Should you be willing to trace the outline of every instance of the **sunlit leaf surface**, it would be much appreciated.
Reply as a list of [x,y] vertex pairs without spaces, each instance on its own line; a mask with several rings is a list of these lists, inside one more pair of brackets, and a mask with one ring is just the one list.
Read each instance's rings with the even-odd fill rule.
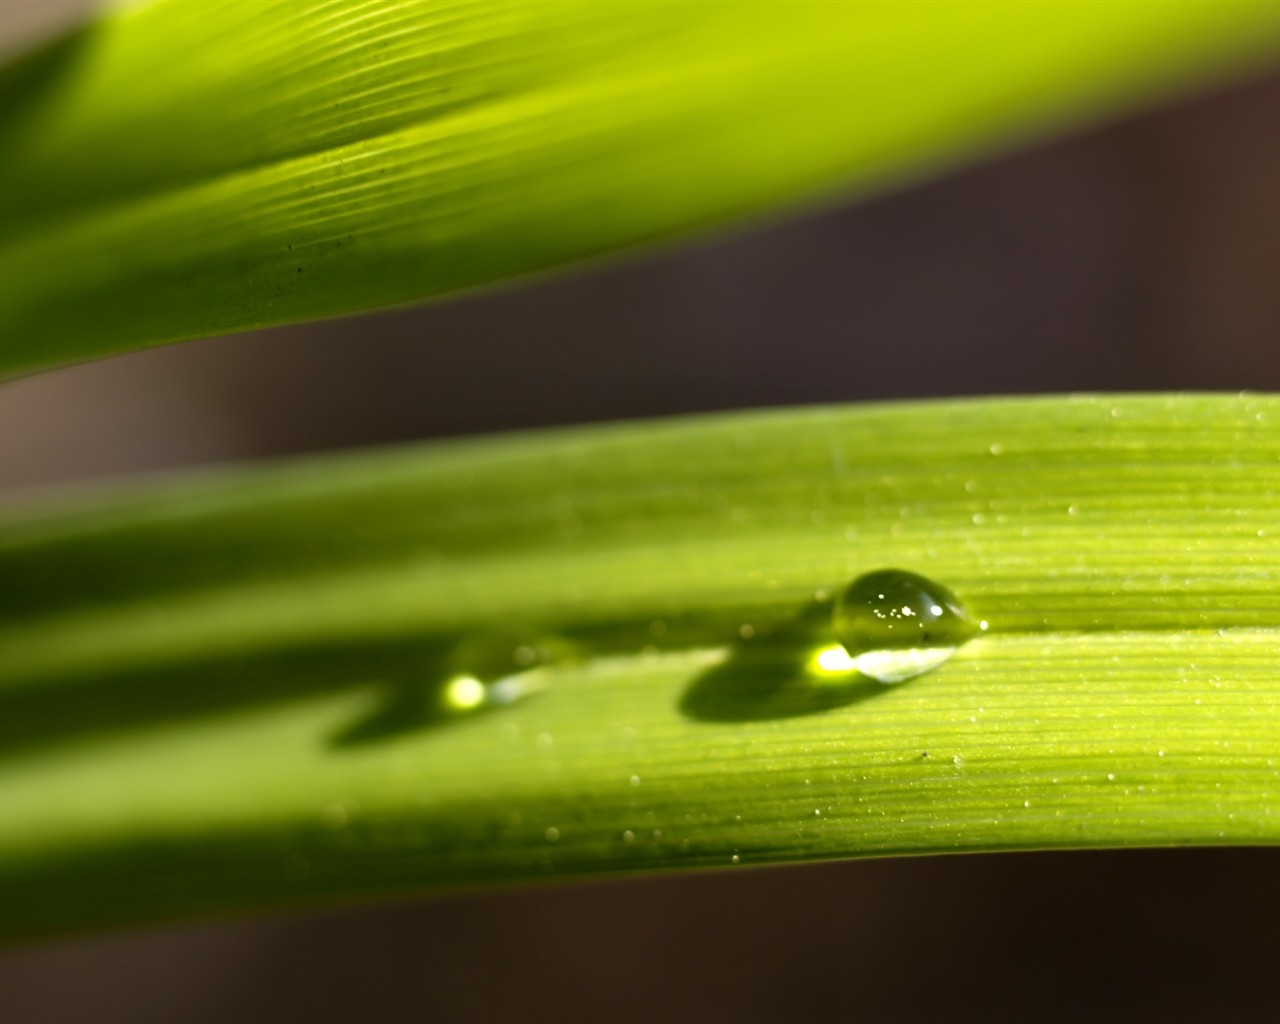
[[[983,401],[822,409],[586,429],[323,459],[196,478],[9,514],[0,528],[0,927],[9,936],[141,919],[462,884],[880,854],[1047,847],[1277,842],[1280,822],[1280,400],[1250,396]],[[932,671],[894,686],[814,666],[835,641],[832,603],[854,577],[891,567],[936,580],[988,626]]]

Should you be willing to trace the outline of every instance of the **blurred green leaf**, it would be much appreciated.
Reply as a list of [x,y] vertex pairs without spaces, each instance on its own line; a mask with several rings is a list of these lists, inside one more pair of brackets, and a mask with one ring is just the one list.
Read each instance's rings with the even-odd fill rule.
[[1231,0],[1083,3],[575,3],[438,4],[184,1],[126,5],[0,72],[0,372],[22,371],[164,342],[405,303],[547,269],[840,191],[884,188],[987,149],[1119,110],[1273,58],[1280,43],[1280,6]]

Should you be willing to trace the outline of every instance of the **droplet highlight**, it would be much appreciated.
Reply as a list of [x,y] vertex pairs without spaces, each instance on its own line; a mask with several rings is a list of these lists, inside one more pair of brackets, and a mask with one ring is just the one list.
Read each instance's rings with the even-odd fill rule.
[[484,683],[472,675],[458,675],[449,680],[445,687],[444,698],[446,705],[453,710],[469,710],[479,706],[486,700],[486,689]]
[[941,666],[963,644],[988,628],[985,620],[975,624],[963,603],[945,586],[911,571],[887,569],[870,572],[853,580],[839,597],[834,614],[834,629],[841,648],[827,648],[815,655],[815,665],[823,675],[853,670],[885,684],[900,683]]

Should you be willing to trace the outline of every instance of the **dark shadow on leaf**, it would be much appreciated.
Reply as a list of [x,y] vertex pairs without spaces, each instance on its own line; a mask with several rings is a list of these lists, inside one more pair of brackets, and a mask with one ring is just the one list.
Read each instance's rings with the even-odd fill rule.
[[[450,642],[446,637],[356,644],[331,644],[303,649],[208,657],[193,662],[153,666],[143,670],[86,672],[83,678],[53,680],[0,692],[0,759],[93,736],[118,735],[168,724],[208,718],[244,709],[282,704],[320,694],[351,691],[395,681],[397,688],[413,679],[425,700],[444,677]],[[415,729],[432,723],[430,717],[419,717]],[[397,720],[407,724],[409,716],[400,713]]]
[[[89,23],[0,64],[0,153],[17,151],[25,135],[43,122],[57,102],[62,83],[70,78],[95,31],[94,25]],[[16,220],[35,220],[40,211],[35,197],[27,195],[0,195],[0,222],[10,231]]]
[[38,118],[42,103],[51,98],[59,83],[73,68],[77,55],[83,51],[94,30],[92,24],[86,24],[56,37],[26,52],[10,58],[0,65],[0,138],[10,138],[19,126]]
[[371,714],[360,718],[330,738],[330,746],[337,748],[359,747],[389,740],[439,724],[449,718],[458,718],[457,714],[448,712],[442,699],[443,676],[438,673],[438,679],[430,681],[407,681],[391,684],[384,688],[384,697]]
[[812,714],[874,698],[886,692],[885,685],[856,673],[825,678],[813,675],[808,665],[818,650],[835,642],[831,630],[833,608],[830,599],[807,603],[777,629],[734,643],[726,660],[702,673],[692,682],[680,701],[680,710],[689,717],[703,721],[726,722],[774,719]]

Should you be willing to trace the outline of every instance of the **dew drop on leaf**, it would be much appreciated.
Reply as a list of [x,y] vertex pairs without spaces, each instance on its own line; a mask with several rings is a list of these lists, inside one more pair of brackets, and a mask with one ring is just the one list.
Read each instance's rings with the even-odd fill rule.
[[848,662],[848,667],[885,684],[905,681],[941,665],[963,644],[988,628],[985,621],[975,623],[961,601],[946,587],[914,572],[887,568],[856,577],[839,597],[834,614],[834,629]]
[[448,676],[442,693],[444,706],[449,711],[462,712],[509,704],[539,691],[545,687],[545,668],[572,659],[572,651],[567,642],[557,637],[524,630],[509,629],[468,634],[458,641],[448,659]]

